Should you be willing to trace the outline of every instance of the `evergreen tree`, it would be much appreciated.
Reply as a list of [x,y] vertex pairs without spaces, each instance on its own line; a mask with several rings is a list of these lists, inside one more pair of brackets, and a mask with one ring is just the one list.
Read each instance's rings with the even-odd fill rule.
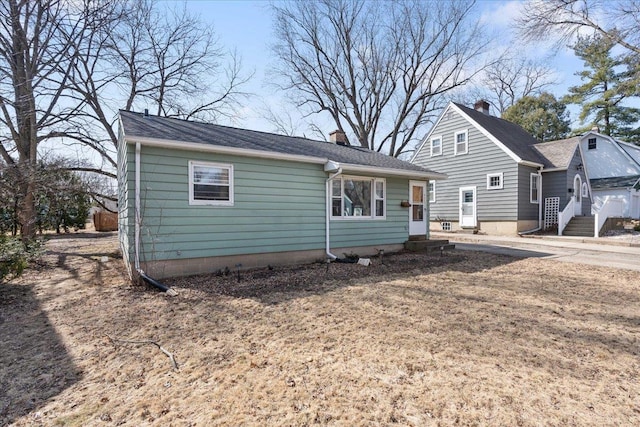
[[580,121],[589,129],[593,126],[598,126],[603,134],[613,136],[627,141],[640,142],[640,130],[637,125],[640,118],[640,109],[624,106],[623,101],[630,97],[637,96],[638,92],[635,70],[636,65],[612,56],[612,50],[615,45],[610,39],[597,35],[585,37],[579,37],[577,42],[572,46],[576,55],[584,61],[585,69],[576,73],[584,83],[579,86],[569,87],[569,94],[565,98],[565,102],[581,105]]
[[566,104],[556,99],[555,96],[547,92],[543,92],[538,96],[527,96],[520,99],[505,111],[501,118],[519,125],[539,141],[550,141],[565,138],[570,131],[570,122],[566,108]]

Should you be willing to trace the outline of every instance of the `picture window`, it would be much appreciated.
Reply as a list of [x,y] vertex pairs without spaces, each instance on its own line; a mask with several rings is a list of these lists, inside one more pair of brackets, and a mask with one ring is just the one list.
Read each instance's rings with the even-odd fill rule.
[[384,218],[386,213],[386,184],[384,179],[352,177],[342,177],[332,181],[331,192],[332,203],[331,208],[331,214],[332,218],[356,218],[363,219]]

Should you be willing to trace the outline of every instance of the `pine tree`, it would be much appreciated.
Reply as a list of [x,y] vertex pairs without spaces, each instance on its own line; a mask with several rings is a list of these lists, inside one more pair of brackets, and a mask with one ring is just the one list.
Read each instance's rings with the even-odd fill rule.
[[561,139],[567,136],[570,131],[570,122],[566,109],[566,105],[562,101],[558,101],[555,96],[547,92],[543,92],[538,96],[526,96],[520,99],[513,105],[506,110],[502,116],[503,119],[510,121],[519,125],[534,137],[540,141],[548,141]]
[[582,123],[587,125],[586,130],[597,125],[603,134],[613,136],[624,140],[636,142],[640,141],[640,130],[637,125],[640,118],[640,109],[624,106],[624,101],[631,97],[638,95],[634,65],[612,56],[612,50],[616,44],[612,40],[597,35],[584,37],[579,37],[577,42],[572,46],[576,55],[584,61],[585,69],[576,73],[584,83],[579,86],[569,87],[569,94],[563,100],[568,103],[581,105],[582,109],[579,117]]

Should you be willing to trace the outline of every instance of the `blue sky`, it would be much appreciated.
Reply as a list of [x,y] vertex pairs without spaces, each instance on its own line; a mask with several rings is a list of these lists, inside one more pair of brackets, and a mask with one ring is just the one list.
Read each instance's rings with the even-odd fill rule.
[[[191,0],[186,3],[188,10],[200,16],[202,20],[213,25],[222,45],[228,49],[236,49],[243,59],[243,65],[246,70],[255,72],[255,76],[246,89],[256,95],[243,110],[235,122],[227,124],[264,131],[273,131],[273,126],[261,117],[260,106],[265,103],[277,107],[283,101],[266,83],[268,79],[266,73],[273,59],[269,48],[274,41],[271,14],[268,1],[205,1]],[[520,1],[499,1],[479,1],[478,7],[481,20],[489,30],[498,35],[498,43],[504,46],[514,43],[511,24],[519,12]],[[550,90],[558,96],[565,94],[569,86],[579,84],[580,80],[575,76],[575,72],[582,69],[582,62],[574,56],[569,48],[558,51],[553,57],[551,65],[556,69],[556,80],[558,84]],[[537,44],[530,46],[521,46],[522,54],[530,58],[538,58],[547,56],[549,52],[549,45]],[[574,107],[572,111],[572,119],[577,119],[577,111]]]

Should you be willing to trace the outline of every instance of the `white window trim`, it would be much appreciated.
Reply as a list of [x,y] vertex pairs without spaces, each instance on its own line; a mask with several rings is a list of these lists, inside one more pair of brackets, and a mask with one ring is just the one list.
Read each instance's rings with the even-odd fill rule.
[[585,181],[582,185],[582,197],[589,197],[588,190],[588,186],[586,182]]
[[[468,129],[466,129],[462,131],[458,131],[454,132],[454,155],[467,154],[468,152],[469,141],[468,136]],[[465,150],[463,151],[458,151],[457,146],[458,148],[457,137],[457,136],[462,134],[466,135],[465,136]]]
[[[502,171],[501,173],[497,173],[487,174],[487,190],[496,190],[503,189],[504,185],[504,181],[503,183],[504,177]],[[490,185],[492,176],[493,177],[498,177],[500,178],[500,182],[499,186],[492,186]]]
[[[430,143],[430,155],[431,157],[438,156],[442,156],[443,152],[443,140],[441,135],[439,135],[431,138]],[[438,153],[434,153],[434,146],[433,142],[437,140],[441,141],[440,142],[440,152]]]
[[[530,203],[535,204],[539,204],[540,196],[540,175],[535,173],[530,173],[530,186],[529,191],[530,199]],[[532,197],[533,183],[534,180],[533,177],[536,177],[537,186],[536,191],[537,198],[535,201]]]
[[[429,193],[429,203],[436,203],[436,181],[432,180],[429,180],[429,184],[427,185],[427,189]],[[431,184],[433,184],[433,191],[430,191],[429,186]]]
[[[234,169],[232,164],[226,164],[210,162],[194,161],[189,161],[188,167],[189,171],[189,205],[220,206],[234,206]],[[207,200],[198,200],[194,199],[194,183],[193,178],[194,166],[212,167],[219,168],[224,168],[229,170],[229,200],[225,201]]]
[[[331,220],[345,221],[362,220],[368,221],[375,220],[386,220],[387,206],[387,197],[388,199],[386,180],[385,178],[377,178],[362,176],[354,176],[344,175],[334,179],[340,181],[341,195],[341,204],[344,198],[344,180],[371,181],[371,216],[334,216],[332,207],[330,210],[331,212]],[[375,188],[376,182],[383,182],[384,194],[383,205],[384,215],[380,216],[375,216],[375,205],[376,199]],[[333,200],[333,193],[332,195],[331,200]],[[343,210],[341,205],[341,211]]]

